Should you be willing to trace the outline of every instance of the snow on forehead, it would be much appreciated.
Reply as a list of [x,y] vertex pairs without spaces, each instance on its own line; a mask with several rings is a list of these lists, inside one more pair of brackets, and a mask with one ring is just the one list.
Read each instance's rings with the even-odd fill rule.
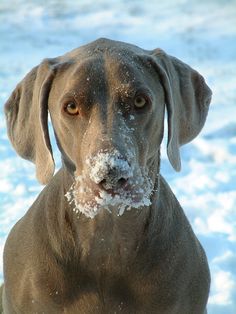
[[60,57],[61,61],[64,62],[68,61],[78,63],[82,62],[87,59],[103,59],[108,57],[121,62],[126,60],[128,64],[132,61],[139,59],[139,56],[145,54],[145,51],[140,48],[127,44],[121,43],[121,45],[108,45],[106,46],[92,43],[85,46],[80,47],[73,50]]
[[70,57],[78,62],[83,62],[83,63],[88,61],[94,63],[103,63],[109,60],[109,62],[118,64],[122,64],[128,66],[135,63],[138,63],[141,55],[145,54],[145,51],[138,47],[130,44],[103,39],[92,42],[92,43],[73,50],[64,56]]
[[138,62],[138,58],[134,56],[125,56],[121,53],[114,52],[116,53],[102,54],[92,54],[78,60],[78,64],[73,74],[80,75],[86,72],[86,73],[90,73],[99,72],[99,76],[104,73],[114,71],[118,73],[116,74],[123,73],[134,73],[135,69],[139,68]]
[[[91,79],[94,78],[94,83],[96,84],[106,82],[109,86],[114,87],[114,84],[122,84],[126,84],[128,89],[132,89],[134,85],[140,85],[140,82],[142,82],[142,75],[143,71],[140,64],[136,63],[132,58],[127,60],[124,56],[115,54],[109,55],[103,57],[99,55],[97,56],[95,55],[80,61],[76,69],[73,74],[76,84],[78,81],[82,82],[86,82],[85,86],[95,88],[95,85],[91,86]],[[112,79],[112,84],[109,84],[109,81]],[[104,91],[107,89],[104,85]],[[101,89],[101,86],[98,87]],[[124,86],[122,85],[122,89]]]
[[133,54],[133,55],[142,53],[145,51],[137,46],[131,44],[118,41],[111,40],[103,38],[101,38],[86,45],[79,48],[78,50],[85,52],[83,53],[98,54],[105,54],[103,53],[110,54],[115,54],[128,55]]

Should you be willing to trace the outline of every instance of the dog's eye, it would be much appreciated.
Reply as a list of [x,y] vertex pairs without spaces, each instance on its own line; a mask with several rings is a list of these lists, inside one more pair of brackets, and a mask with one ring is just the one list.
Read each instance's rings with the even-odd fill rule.
[[134,102],[134,106],[139,109],[140,109],[146,106],[148,102],[146,98],[147,97],[141,96],[143,95],[139,95],[135,97]]
[[64,110],[67,114],[72,115],[78,115],[79,113],[79,109],[76,103],[72,101],[67,103],[64,106]]

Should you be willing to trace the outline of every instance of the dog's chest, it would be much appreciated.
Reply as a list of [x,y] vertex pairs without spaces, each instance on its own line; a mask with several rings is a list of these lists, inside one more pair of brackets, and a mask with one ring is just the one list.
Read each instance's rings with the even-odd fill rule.
[[64,276],[66,280],[62,299],[64,299],[64,313],[74,314],[75,313],[97,314],[114,313],[138,313],[138,310],[143,307],[143,301],[142,301],[144,290],[152,290],[154,287],[148,287],[147,283],[147,279],[138,273],[138,267],[135,263],[135,260],[130,259],[129,254],[125,255],[111,249],[111,252],[107,251],[106,255],[102,254],[90,254],[88,259],[84,259],[79,266],[76,273],[74,272],[75,267]]
[[137,235],[128,237],[126,233],[122,232],[107,235],[97,232],[96,237],[92,239],[87,237],[83,242],[83,245],[81,250],[79,267],[77,269],[77,273],[75,273],[75,266],[70,267],[73,270],[70,275],[63,278],[69,278],[66,284],[67,289],[64,313],[89,313],[101,314],[110,313],[159,313],[157,309],[166,303],[167,296],[162,297],[160,289],[163,279],[163,270],[158,269],[153,249],[147,247],[147,243],[140,241]]
[[148,275],[145,275],[146,271],[143,272],[141,268],[134,263],[129,265],[118,267],[110,267],[110,269],[104,269],[101,271],[102,268],[98,266],[95,272],[84,268],[78,281],[73,281],[73,288],[68,290],[68,295],[73,296],[69,301],[64,313],[74,314],[75,313],[92,313],[96,314],[115,313],[159,313],[158,309],[166,304],[166,298],[162,299],[160,289],[158,274],[154,269],[150,269]]
[[144,281],[135,282],[135,280],[132,281],[128,275],[128,278],[120,277],[109,273],[110,279],[103,279],[99,282],[92,282],[90,279],[90,283],[80,287],[68,306],[65,307],[64,312],[69,314],[80,313],[92,314],[117,313],[156,313],[156,298],[152,284],[148,284]]

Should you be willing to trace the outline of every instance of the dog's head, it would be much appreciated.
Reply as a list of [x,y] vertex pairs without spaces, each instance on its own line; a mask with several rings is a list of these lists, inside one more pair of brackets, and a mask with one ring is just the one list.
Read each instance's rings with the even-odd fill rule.
[[18,85],[7,102],[5,108],[9,136],[14,147],[21,156],[36,163],[36,172],[38,180],[45,185],[54,174],[54,164],[47,123],[47,114],[49,110],[58,145],[65,164],[70,172],[74,173],[76,179],[72,192],[78,207],[89,216],[94,216],[89,212],[92,205],[95,215],[100,206],[114,205],[118,202],[123,204],[121,211],[132,204],[137,207],[148,204],[155,178],[151,171],[157,171],[160,145],[163,137],[165,107],[167,111],[168,123],[168,136],[167,151],[170,162],[175,170],[179,171],[181,166],[179,147],[195,138],[204,125],[211,97],[211,92],[201,75],[179,60],[168,55],[161,50],[146,51],[133,45],[104,39],[101,39],[57,58],[44,60],[40,65],[32,70]]

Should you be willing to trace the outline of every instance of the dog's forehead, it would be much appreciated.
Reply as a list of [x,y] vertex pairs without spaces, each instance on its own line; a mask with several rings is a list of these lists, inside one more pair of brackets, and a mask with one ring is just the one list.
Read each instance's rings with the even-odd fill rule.
[[95,55],[80,61],[73,68],[66,80],[65,93],[75,93],[79,100],[79,97],[85,98],[91,102],[102,101],[108,97],[113,97],[132,94],[138,89],[146,84],[143,73],[139,68],[137,62],[129,62],[121,56],[115,54],[102,56],[103,55]]
[[94,79],[97,81],[103,79],[108,79],[125,80],[135,79],[133,78],[137,75],[141,68],[141,64],[139,62],[137,58],[127,58],[118,54],[112,54],[96,55],[83,59],[79,60],[79,61],[74,68],[73,76],[82,79],[80,80],[84,80],[90,81],[88,80]]
[[75,75],[80,74],[80,78],[84,74],[86,75],[92,73],[102,75],[102,73],[116,72],[117,79],[120,75],[126,74],[137,71],[142,65],[141,58],[148,52],[136,46],[129,44],[106,39],[100,39],[93,42],[75,49],[59,58],[61,63],[68,62],[73,64],[74,72]]
[[145,63],[145,56],[148,52],[138,47],[128,44],[105,39],[101,39],[76,49],[68,53],[60,58],[60,62],[64,64],[69,64],[65,68],[64,74],[61,80],[65,87],[65,91],[68,92],[75,91],[78,95],[78,91],[84,95],[85,93],[90,95],[92,93],[97,95],[111,93],[126,93],[136,90],[147,85],[147,75],[145,75],[146,71],[150,72],[150,68]]
[[65,55],[63,55],[67,58],[80,59],[82,58],[93,57],[96,55],[107,55],[105,54],[113,55],[117,55],[124,56],[128,57],[133,55],[144,54],[148,52],[137,46],[127,43],[102,38],[88,44],[75,49]]
[[129,84],[133,86],[141,83],[144,79],[145,66],[142,63],[139,56],[135,55],[124,55],[118,52],[105,53],[93,54],[90,56],[79,60],[73,65],[71,74],[70,75],[70,85],[76,85],[78,84],[88,88],[91,87],[95,88],[95,86],[101,87],[102,82],[108,86],[114,87],[120,84]]

